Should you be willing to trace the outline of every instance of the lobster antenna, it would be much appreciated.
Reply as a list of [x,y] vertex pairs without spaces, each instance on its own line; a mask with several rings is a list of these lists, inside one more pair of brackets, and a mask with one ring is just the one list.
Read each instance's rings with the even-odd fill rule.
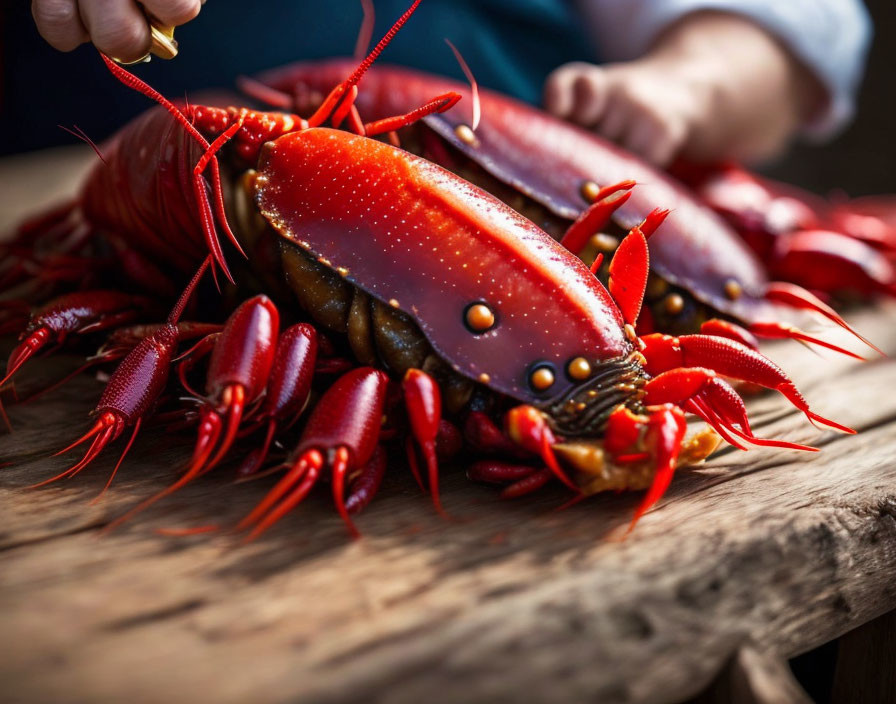
[[194,275],[184,290],[168,317],[167,322],[171,324],[176,324],[179,320],[189,300],[194,292],[206,270],[212,262],[212,255],[208,255]]
[[309,126],[313,127],[318,126],[334,113],[345,98],[354,101],[352,88],[356,86],[365,73],[412,15],[420,4],[421,0],[415,0],[412,4],[399,18],[348,78],[331,91],[318,109],[308,120]]
[[353,55],[355,59],[360,61],[367,53],[372,36],[375,23],[375,12],[372,0],[361,0],[363,14],[363,18],[357,39]]
[[56,125],[61,129],[83,141],[90,146],[102,162],[107,165],[106,161],[95,142],[79,127],[76,124],[73,128],[69,128],[63,125]]
[[379,56],[392,40],[397,33],[410,18],[416,10],[422,0],[414,0],[411,6],[404,12],[356,69],[353,73],[346,81],[344,85],[347,90],[358,83],[363,75]]
[[187,118],[179,108],[145,82],[116,63],[100,51],[100,56],[110,72],[124,85],[140,93],[161,105],[190,136],[205,150],[203,168],[194,174],[194,191],[202,213],[203,229],[209,249],[213,254],[216,262],[231,282],[233,280],[220,247],[214,225],[214,215],[206,194],[199,181],[201,171],[210,161],[212,173],[211,179],[215,202],[215,211],[229,240],[243,256],[246,256],[230,228],[224,211],[222,189],[218,162],[215,153],[223,142],[216,141],[211,145]]
[[457,48],[448,38],[444,40],[451,49],[457,61],[471,86],[472,110],[472,119],[471,128],[474,132],[479,124],[481,116],[481,108],[479,95],[478,84],[469,66]]

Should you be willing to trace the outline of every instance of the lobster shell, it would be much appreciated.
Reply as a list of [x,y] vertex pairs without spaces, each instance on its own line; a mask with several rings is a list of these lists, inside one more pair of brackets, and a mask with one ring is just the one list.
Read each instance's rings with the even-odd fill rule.
[[[604,139],[511,98],[486,90],[479,90],[482,118],[471,143],[458,137],[456,127],[469,124],[469,112],[462,106],[472,104],[470,87],[453,80],[400,67],[379,64],[370,68],[361,87],[356,104],[364,119],[373,120],[412,109],[436,93],[454,91],[464,96],[459,106],[443,114],[429,116],[423,119],[433,131],[492,175],[564,218],[574,220],[588,204],[582,192],[583,184],[591,181],[604,185],[630,179],[638,183],[630,200],[615,213],[618,223],[626,229],[638,223],[655,207],[670,208],[671,214],[650,240],[651,267],[667,280],[686,289],[699,300],[724,313],[746,321],[792,317],[762,299],[769,281],[759,260],[725,221],[696,199],[678,181]],[[300,99],[340,81],[354,65],[350,59],[334,59],[316,62],[301,62],[273,70],[256,77],[260,82]],[[733,299],[725,293],[733,279],[740,285],[743,294]]]
[[[429,161],[377,141],[333,129],[317,128],[286,135],[266,145],[261,154],[255,186],[258,209],[279,233],[367,293],[411,316],[436,351],[462,374],[523,402],[545,401],[547,394],[535,392],[528,384],[529,373],[537,365],[550,365],[556,370],[550,398],[568,392],[576,385],[562,373],[569,361],[582,356],[598,362],[623,357],[632,351],[620,314],[609,293],[579,259],[501,201]],[[495,314],[495,324],[480,334],[465,327],[465,310],[474,303],[486,303]],[[345,172],[356,174],[356,179],[344,179]]]

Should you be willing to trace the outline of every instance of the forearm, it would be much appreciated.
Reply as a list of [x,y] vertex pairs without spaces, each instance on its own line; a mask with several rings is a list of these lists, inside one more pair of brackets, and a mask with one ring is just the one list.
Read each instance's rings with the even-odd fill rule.
[[657,71],[686,86],[693,96],[695,110],[706,111],[713,119],[712,129],[692,130],[682,147],[682,154],[693,159],[727,158],[756,159],[771,155],[802,125],[807,123],[824,108],[827,93],[814,75],[774,37],[750,20],[735,14],[711,11],[688,14],[662,32],[647,55],[637,61],[645,69]]

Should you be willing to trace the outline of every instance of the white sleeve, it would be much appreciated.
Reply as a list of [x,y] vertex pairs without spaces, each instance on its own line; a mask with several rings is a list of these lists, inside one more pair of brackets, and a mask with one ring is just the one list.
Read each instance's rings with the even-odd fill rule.
[[853,115],[855,97],[862,75],[872,33],[872,22],[861,0],[578,0],[590,30],[599,44],[599,52],[607,61],[622,61],[634,59],[646,53],[654,40],[662,30],[689,13],[707,10],[731,12],[747,17],[776,37],[813,72],[827,90],[829,98],[826,110],[805,127],[810,135],[827,136],[846,124]]

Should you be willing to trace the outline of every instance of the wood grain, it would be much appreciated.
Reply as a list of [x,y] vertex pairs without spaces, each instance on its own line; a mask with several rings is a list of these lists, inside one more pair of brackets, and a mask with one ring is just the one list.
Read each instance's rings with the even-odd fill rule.
[[[156,702],[162,700],[204,702],[483,702],[513,700],[540,702],[673,702],[698,693],[744,643],[767,655],[789,658],[896,608],[896,362],[878,357],[862,365],[788,344],[769,348],[795,378],[817,411],[860,429],[856,437],[819,431],[774,394],[750,400],[759,433],[820,446],[818,455],[775,450],[721,451],[703,467],[678,474],[668,494],[625,540],[623,534],[639,495],[600,496],[562,512],[554,509],[567,498],[559,489],[516,502],[500,502],[492,489],[467,482],[462,465],[445,470],[443,497],[452,520],[440,519],[397,461],[380,495],[358,522],[364,539],[349,540],[324,491],[313,497],[262,540],[247,546],[227,531],[183,538],[158,535],[156,530],[214,523],[229,528],[263,495],[274,479],[235,485],[226,466],[107,535],[102,527],[137,500],[169,484],[189,451],[190,437],[150,432],[140,439],[109,493],[93,504],[117,458],[113,450],[75,479],[34,490],[26,487],[68,467],[68,457],[47,458],[82,431],[101,386],[83,377],[46,399],[10,409],[16,432],[0,439],[0,492],[0,702]],[[889,353],[896,352],[894,306],[854,313],[850,320]],[[74,359],[36,362],[23,378],[22,388],[46,382]]]

